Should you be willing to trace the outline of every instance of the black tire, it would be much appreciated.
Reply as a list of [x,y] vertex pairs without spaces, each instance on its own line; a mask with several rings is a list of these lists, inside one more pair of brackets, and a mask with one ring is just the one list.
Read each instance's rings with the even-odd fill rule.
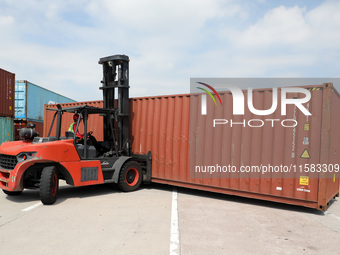
[[55,166],[50,166],[52,167],[45,167],[42,172],[40,182],[40,198],[42,203],[46,205],[54,204],[57,198],[58,189],[59,183],[57,172]]
[[17,196],[21,194],[23,192],[21,191],[11,191],[3,190],[3,192],[9,196]]
[[141,166],[135,161],[127,161],[123,166],[120,172],[118,184],[119,189],[125,192],[135,191],[136,190],[141,186],[142,180],[142,173]]

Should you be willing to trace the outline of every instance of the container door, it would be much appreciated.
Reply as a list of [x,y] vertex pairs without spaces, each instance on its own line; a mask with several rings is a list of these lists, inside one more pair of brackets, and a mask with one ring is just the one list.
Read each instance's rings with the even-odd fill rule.
[[18,119],[25,119],[27,118],[26,113],[26,81],[16,81],[15,86],[15,118]]

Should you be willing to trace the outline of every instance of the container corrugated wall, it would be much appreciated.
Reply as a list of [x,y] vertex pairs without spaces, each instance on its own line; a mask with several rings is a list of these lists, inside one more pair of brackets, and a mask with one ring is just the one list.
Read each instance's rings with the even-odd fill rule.
[[0,117],[0,144],[4,142],[14,141],[13,140],[13,118],[7,117]]
[[[190,164],[209,164],[209,158],[236,166],[247,165],[270,164],[276,165],[303,164],[339,164],[340,138],[338,128],[340,120],[340,99],[338,94],[333,88],[331,84],[311,87],[312,98],[308,107],[313,116],[307,117],[293,107],[288,106],[286,119],[296,119],[300,124],[294,128],[283,128],[280,124],[271,129],[268,125],[258,128],[244,127],[240,125],[231,128],[219,126],[214,129],[207,125],[214,118],[218,118],[222,112],[231,119],[241,122],[240,116],[232,117],[232,101],[230,93],[221,93],[224,104],[223,109],[214,108],[212,102],[208,102],[208,109],[216,109],[212,112],[208,112],[206,121],[199,118],[200,112],[200,96],[182,95],[136,98],[130,100],[131,131],[132,151],[137,154],[146,154],[148,150],[152,152],[152,181],[162,183],[203,190],[305,206],[320,209],[326,209],[329,201],[339,193],[339,178],[310,178],[307,185],[301,186],[301,174],[297,174],[289,178],[280,178],[276,174],[275,178],[244,178],[240,176],[206,179],[203,175],[197,174],[190,175]],[[270,89],[254,90],[254,107],[258,109],[270,109],[272,97]],[[102,120],[94,118],[90,122],[90,130],[95,131],[94,135],[102,138]],[[47,124],[44,130],[45,136],[54,113],[45,111]],[[283,119],[278,108],[268,119]],[[247,110],[243,118],[248,119],[262,119],[258,116],[254,116]],[[77,103],[91,105],[101,107],[102,101]],[[63,130],[67,130],[72,120],[71,115],[67,123],[63,122]],[[305,149],[309,152],[310,158],[300,158]],[[193,145],[195,155],[191,155],[190,163],[190,149]],[[203,129],[205,136],[200,136]],[[72,106],[68,104],[61,107]]]
[[44,104],[53,104],[62,103],[75,102],[76,101],[66,97],[46,89],[24,80],[25,81],[15,81],[15,118],[33,121],[43,121],[44,115]]
[[137,154],[145,154],[150,150],[152,153],[152,175],[153,181],[171,180],[177,182],[194,182],[190,178],[190,136],[189,132],[190,124],[190,95],[177,95],[175,96],[170,96],[132,99],[131,108],[131,127],[132,151]]
[[14,117],[14,101],[15,81],[15,74],[14,74],[2,69],[0,69],[0,116],[5,117]]

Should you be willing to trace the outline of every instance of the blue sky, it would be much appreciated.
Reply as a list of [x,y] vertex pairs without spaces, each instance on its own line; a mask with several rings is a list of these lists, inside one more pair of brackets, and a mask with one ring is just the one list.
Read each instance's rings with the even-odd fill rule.
[[0,5],[0,67],[16,74],[16,79],[29,81],[79,101],[98,100],[103,99],[99,88],[102,75],[101,67],[98,63],[99,58],[116,54],[127,54],[130,58],[130,96],[143,96],[188,93],[190,89],[190,77],[224,77],[339,77],[340,41],[340,1],[262,0],[255,1],[213,0],[187,1],[171,0],[160,1],[152,0],[130,1],[102,0],[45,1],[37,0],[1,0]]

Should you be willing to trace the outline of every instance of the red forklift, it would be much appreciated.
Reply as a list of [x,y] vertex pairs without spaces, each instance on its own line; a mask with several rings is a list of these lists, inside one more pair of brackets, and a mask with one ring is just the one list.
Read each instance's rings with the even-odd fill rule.
[[[35,130],[34,123],[19,131],[22,140],[12,142],[2,143],[0,147],[0,187],[8,196],[21,194],[24,189],[39,189],[42,204],[54,204],[58,195],[59,179],[65,180],[69,184],[76,187],[108,183],[116,184],[123,192],[135,191],[144,183],[149,183],[151,179],[151,151],[144,155],[135,155],[131,150],[131,144],[129,128],[129,58],[125,55],[115,55],[99,59],[99,64],[103,65],[103,80],[100,88],[103,92],[103,108],[94,107],[86,105],[64,108],[59,105],[57,109],[47,109],[55,112],[47,137],[40,137]],[[88,119],[93,113],[103,117],[103,141],[99,141],[95,138],[96,130],[88,130]],[[65,136],[61,135],[62,118],[64,113],[78,114],[78,119],[75,130],[65,131]],[[77,133],[83,124],[84,139],[77,138]],[[55,135],[50,134],[56,121],[56,131]]]

